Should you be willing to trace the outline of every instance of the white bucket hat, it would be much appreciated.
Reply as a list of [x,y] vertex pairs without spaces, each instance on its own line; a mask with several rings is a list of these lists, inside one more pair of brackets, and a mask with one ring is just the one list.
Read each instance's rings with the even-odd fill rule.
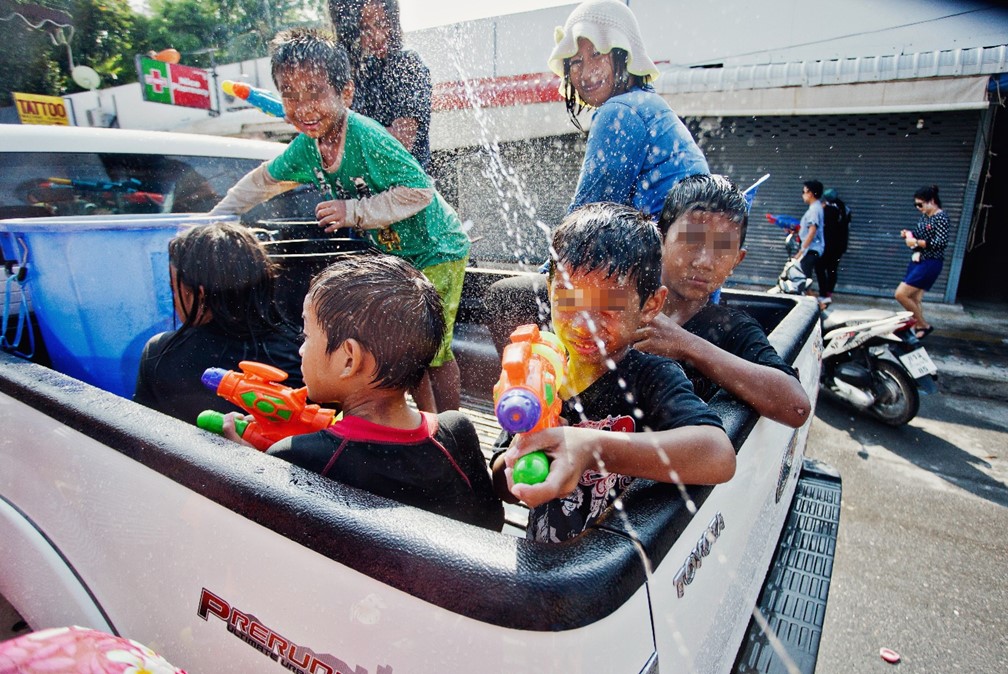
[[555,28],[556,45],[549,58],[549,67],[556,74],[562,77],[564,72],[563,62],[578,52],[577,38],[583,37],[591,41],[599,52],[608,53],[615,47],[627,51],[627,71],[633,75],[648,76],[653,80],[659,76],[658,69],[646,53],[636,17],[626,5],[616,0],[588,0],[575,7],[563,26]]

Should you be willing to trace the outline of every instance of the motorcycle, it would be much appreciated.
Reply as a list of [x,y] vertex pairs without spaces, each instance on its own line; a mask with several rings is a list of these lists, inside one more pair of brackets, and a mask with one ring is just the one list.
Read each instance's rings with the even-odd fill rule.
[[[898,427],[907,423],[918,414],[920,402],[919,392],[929,394],[937,391],[937,368],[913,330],[915,320],[911,312],[894,312],[882,310],[834,310],[822,314],[823,349],[820,389],[860,411],[864,411],[889,425]],[[770,293],[804,295],[812,283],[793,259],[789,259]],[[797,235],[791,223],[782,223],[784,216],[777,216],[775,223],[789,231],[787,240],[789,256],[794,254],[792,247]]]
[[915,320],[911,312],[902,311],[868,310],[855,311],[833,310],[822,319],[824,345],[820,385],[822,390],[892,426],[903,426],[918,414],[920,402],[919,391],[928,394],[937,392],[937,368],[913,331]]

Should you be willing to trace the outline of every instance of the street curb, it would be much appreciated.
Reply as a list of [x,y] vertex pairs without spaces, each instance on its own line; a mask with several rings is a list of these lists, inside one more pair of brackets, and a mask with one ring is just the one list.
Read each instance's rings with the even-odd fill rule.
[[938,370],[938,385],[941,392],[978,398],[1008,402],[1008,372],[999,368],[993,368],[953,356],[932,357]]

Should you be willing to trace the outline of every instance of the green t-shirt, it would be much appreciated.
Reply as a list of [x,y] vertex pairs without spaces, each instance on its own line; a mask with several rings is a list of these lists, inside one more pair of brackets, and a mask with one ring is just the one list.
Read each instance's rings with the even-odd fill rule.
[[[282,154],[270,161],[267,167],[269,174],[276,180],[318,184],[316,173],[321,174],[331,187],[336,199],[354,199],[381,193],[393,187],[433,188],[432,181],[405,147],[383,127],[371,119],[349,111],[343,157],[337,172],[330,173],[322,171],[322,160],[315,140],[300,133]],[[470,243],[462,230],[458,215],[435,189],[433,201],[420,212],[385,229],[368,229],[367,236],[383,251],[404,258],[419,269],[466,258]]]

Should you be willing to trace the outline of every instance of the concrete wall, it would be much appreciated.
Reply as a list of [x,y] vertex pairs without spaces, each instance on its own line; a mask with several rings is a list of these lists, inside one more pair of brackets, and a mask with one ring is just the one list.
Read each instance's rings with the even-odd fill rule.
[[[652,59],[674,66],[720,63],[726,65],[824,59],[902,53],[1003,44],[1008,40],[1008,11],[1001,4],[950,0],[848,0],[843,3],[801,3],[791,0],[774,0],[756,4],[739,0],[726,0],[717,4],[671,0],[630,0]],[[406,35],[406,45],[417,50],[430,66],[434,82],[547,71],[546,60],[553,45],[553,28],[563,23],[574,4],[414,31]],[[188,127],[207,119],[209,113],[141,101],[138,84],[70,95],[80,125],[88,125],[86,110],[97,110],[116,117],[123,128],[166,130]],[[217,66],[218,79],[244,79],[260,87],[273,88],[265,58],[258,61]],[[227,134],[226,124],[209,124],[204,132]],[[261,123],[272,119],[262,115]]]

